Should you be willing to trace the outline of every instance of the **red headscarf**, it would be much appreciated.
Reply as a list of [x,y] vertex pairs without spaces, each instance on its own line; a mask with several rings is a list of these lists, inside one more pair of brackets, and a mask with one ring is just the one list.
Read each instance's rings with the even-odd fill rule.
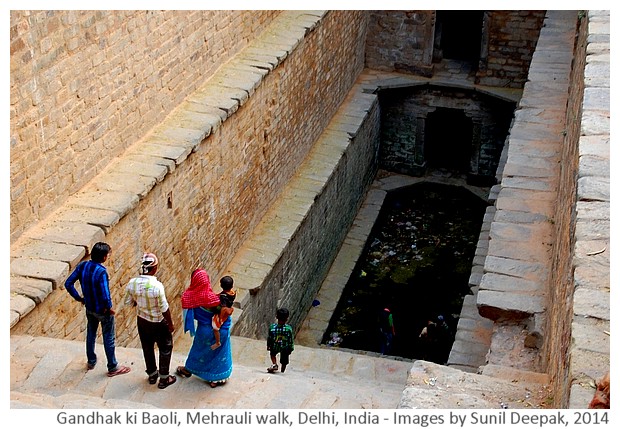
[[220,303],[219,297],[213,291],[208,273],[204,269],[199,268],[192,273],[190,285],[183,293],[181,299],[183,309],[187,309],[201,307],[211,307],[219,305]]

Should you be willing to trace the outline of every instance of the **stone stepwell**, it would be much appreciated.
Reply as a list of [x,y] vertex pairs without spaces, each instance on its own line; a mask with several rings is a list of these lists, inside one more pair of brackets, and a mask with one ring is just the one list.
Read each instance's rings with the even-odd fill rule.
[[[376,355],[352,353],[335,349],[297,346],[291,357],[291,362],[285,373],[267,374],[269,359],[264,341],[232,336],[234,367],[230,381],[222,387],[210,388],[207,383],[195,377],[184,379],[178,378],[176,383],[163,390],[147,383],[141,349],[118,347],[116,353],[119,363],[131,367],[130,374],[107,378],[103,347],[98,342],[96,350],[102,360],[94,370],[87,371],[83,342],[28,336],[11,336],[11,380],[10,407],[14,409],[378,409],[413,408],[543,408],[547,392],[536,380],[518,381],[472,374],[422,361],[413,362],[382,357]],[[188,342],[182,340],[173,353],[171,368],[184,364]],[[411,392],[406,401],[401,400],[404,388]]]

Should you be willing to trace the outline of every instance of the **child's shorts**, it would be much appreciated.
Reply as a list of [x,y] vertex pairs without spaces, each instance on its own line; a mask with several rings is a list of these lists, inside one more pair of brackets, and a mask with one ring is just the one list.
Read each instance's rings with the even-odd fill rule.
[[[288,365],[289,363],[289,357],[291,353],[291,352],[287,350],[283,350],[279,352],[280,356],[280,364],[283,365]],[[278,352],[274,353],[275,352],[270,352],[271,356],[274,357],[278,354]]]

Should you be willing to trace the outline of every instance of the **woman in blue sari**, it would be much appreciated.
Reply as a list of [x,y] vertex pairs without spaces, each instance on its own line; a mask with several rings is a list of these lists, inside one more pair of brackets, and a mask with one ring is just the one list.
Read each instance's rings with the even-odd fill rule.
[[212,320],[214,313],[210,308],[220,305],[219,297],[212,291],[211,284],[208,274],[204,269],[197,269],[192,274],[190,286],[182,295],[182,302],[184,322],[184,330],[194,337],[193,342],[184,366],[177,367],[176,373],[182,377],[189,377],[193,374],[208,382],[211,387],[216,387],[225,384],[232,372],[232,352],[230,340],[230,330],[232,322],[230,317],[224,322],[220,329],[220,340],[221,346],[214,349],[210,348],[215,342],[215,337],[213,333]]

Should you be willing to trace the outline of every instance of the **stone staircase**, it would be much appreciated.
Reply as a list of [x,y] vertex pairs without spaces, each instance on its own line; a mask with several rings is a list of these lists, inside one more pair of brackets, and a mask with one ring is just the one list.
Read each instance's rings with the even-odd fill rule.
[[[423,361],[414,362],[383,357],[369,353],[356,353],[330,348],[296,346],[286,373],[266,373],[269,360],[263,341],[232,336],[234,368],[232,377],[225,386],[213,389],[198,378],[181,379],[163,391],[147,383],[141,349],[117,347],[118,362],[133,368],[129,374],[108,378],[103,364],[90,371],[86,370],[83,342],[49,338],[13,335],[11,339],[11,375],[10,407],[15,409],[316,409],[475,408],[545,408],[548,392],[542,380],[518,374],[503,374],[501,370],[491,376],[473,374]],[[171,367],[184,364],[189,340],[185,338],[175,344]],[[97,354],[103,355],[103,346],[97,343]]]
[[[132,371],[128,374],[111,378],[106,376],[105,364],[101,362],[93,371],[87,371],[83,341],[74,341],[28,336],[11,336],[11,408],[80,408],[84,409],[133,408],[193,409],[214,408],[245,409],[362,409],[396,408],[400,400],[412,363],[408,362],[334,350],[297,346],[291,357],[291,363],[285,373],[267,374],[269,359],[264,341],[232,336],[234,369],[230,381],[223,387],[213,389],[196,377],[181,379],[163,391],[147,383],[141,348],[116,347],[118,363],[131,367]],[[174,348],[171,369],[183,364],[187,354],[188,341],[182,340]],[[97,355],[104,356],[102,344],[97,344]]]

